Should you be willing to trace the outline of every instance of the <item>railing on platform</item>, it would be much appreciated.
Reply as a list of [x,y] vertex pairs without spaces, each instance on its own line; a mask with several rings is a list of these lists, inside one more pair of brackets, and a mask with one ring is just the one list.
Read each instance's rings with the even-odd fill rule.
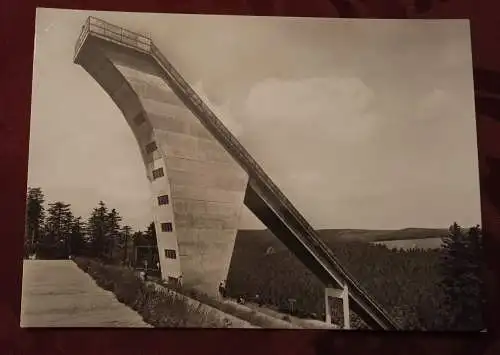
[[357,281],[343,267],[327,245],[320,239],[318,234],[260,166],[247,151],[185,80],[165,56],[161,52],[153,42],[149,36],[133,32],[94,17],[89,17],[83,26],[75,47],[75,58],[88,35],[92,34],[135,49],[151,55],[163,69],[173,83],[179,90],[198,110],[202,117],[203,124],[210,127],[209,130],[215,131],[217,138],[230,154],[234,156],[238,162],[251,178],[271,193],[277,200],[279,212],[285,220],[290,216],[298,225],[289,226],[300,240],[315,252],[315,256],[320,259],[322,264],[333,266],[338,274],[349,283],[350,292],[354,293],[386,319],[390,319],[388,315],[365,293]]
[[140,34],[123,28],[94,17],[88,17],[82,28],[80,35],[75,46],[75,58],[89,33],[110,39],[119,43],[132,47],[141,51],[150,53],[152,42],[150,37],[143,34]]

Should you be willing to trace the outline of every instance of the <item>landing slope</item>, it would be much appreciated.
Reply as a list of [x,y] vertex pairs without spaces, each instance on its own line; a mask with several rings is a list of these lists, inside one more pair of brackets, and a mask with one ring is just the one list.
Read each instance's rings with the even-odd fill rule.
[[104,290],[97,285],[92,278],[81,270],[70,260],[25,260],[23,267],[23,279],[21,317],[21,327],[145,327],[152,327],[144,322],[139,314],[118,301],[112,293]]
[[[424,241],[440,242],[439,236],[443,236],[447,230],[411,229],[398,231],[334,230],[319,231],[319,235],[342,263],[355,277],[366,291],[370,293],[405,330],[416,329],[422,330],[429,329],[439,330],[439,325],[435,323],[435,312],[442,304],[442,293],[440,289],[439,261],[440,251],[436,246],[428,248],[414,249],[402,247],[391,250],[390,243],[409,243],[420,244]],[[228,289],[231,296],[236,297],[241,295],[250,299],[258,293],[265,302],[274,306],[284,312],[288,310],[290,297],[296,299],[295,307],[300,316],[324,319],[324,285],[268,230],[243,230],[238,233],[228,278]],[[353,315],[354,327],[358,327],[362,323]],[[334,322],[340,322],[339,314],[335,314]],[[393,240],[385,242],[389,238]]]

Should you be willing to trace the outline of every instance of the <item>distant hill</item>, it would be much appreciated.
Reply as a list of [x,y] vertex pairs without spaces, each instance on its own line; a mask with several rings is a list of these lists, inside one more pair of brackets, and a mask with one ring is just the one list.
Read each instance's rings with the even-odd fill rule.
[[353,241],[376,242],[385,241],[408,240],[416,239],[439,238],[443,237],[448,233],[448,229],[408,228],[397,230],[372,230],[350,229],[330,229],[318,230],[319,235],[326,239],[330,239],[345,241]]
[[[328,244],[339,241],[342,242],[350,241],[355,242],[378,243],[384,244],[389,247],[404,248],[415,247],[427,249],[428,248],[435,248],[439,247],[441,238],[447,235],[448,229],[410,228],[397,230],[374,230],[352,229],[322,229],[317,231],[321,239]],[[268,243],[270,239],[275,237],[268,229],[264,230],[241,230],[237,233],[252,239],[254,243]],[[273,247],[280,249],[279,246],[273,245]]]

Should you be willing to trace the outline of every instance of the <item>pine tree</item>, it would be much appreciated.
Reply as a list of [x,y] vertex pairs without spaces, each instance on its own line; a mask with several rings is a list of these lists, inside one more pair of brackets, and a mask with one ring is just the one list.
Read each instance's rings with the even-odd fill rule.
[[80,216],[76,218],[73,218],[71,225],[71,229],[69,247],[69,255],[75,255],[79,256],[84,254],[86,245],[84,235],[85,226]]
[[142,266],[141,261],[143,258],[139,248],[144,246],[147,244],[147,240],[145,237],[144,233],[142,231],[138,231],[133,234],[132,239],[132,246],[133,252],[132,265],[136,267],[138,266]]
[[45,216],[44,202],[44,195],[41,188],[33,188],[29,187],[27,195],[26,218],[25,245],[25,255],[36,252],[36,246],[40,241],[42,236],[43,224]]
[[122,219],[119,215],[116,209],[112,209],[106,216],[106,236],[108,256],[109,260],[114,260],[120,258],[120,239],[121,235],[120,230],[120,223]]
[[147,229],[146,233],[145,233],[148,243],[149,248],[148,249],[148,261],[150,264],[152,268],[156,268],[157,263],[159,263],[159,257],[157,243],[157,239],[156,230],[154,222],[151,222]]
[[145,233],[145,237],[146,237],[148,241],[148,245],[155,246],[157,242],[156,237],[156,230],[154,222],[151,222],[148,227]]
[[131,255],[130,255],[133,250],[132,243],[132,229],[130,226],[126,225],[122,227],[121,234],[121,239],[122,259],[122,263],[128,265],[130,265],[130,263],[132,259]]
[[43,247],[49,257],[67,257],[69,252],[69,243],[73,219],[73,215],[70,208],[70,205],[63,202],[58,201],[49,204],[47,220],[45,226],[45,234],[43,240]]
[[440,268],[442,276],[442,284],[444,299],[442,319],[442,327],[447,330],[466,331],[478,331],[484,327],[482,319],[482,308],[484,301],[481,273],[482,269],[482,254],[481,231],[479,226],[472,227],[468,230],[464,230],[455,222],[450,228],[449,235],[443,238],[443,252],[441,257]]
[[87,223],[87,233],[89,237],[89,250],[92,256],[96,257],[101,258],[105,257],[107,252],[106,247],[106,238],[107,220],[108,210],[104,202],[100,201],[97,207],[93,210],[89,219]]

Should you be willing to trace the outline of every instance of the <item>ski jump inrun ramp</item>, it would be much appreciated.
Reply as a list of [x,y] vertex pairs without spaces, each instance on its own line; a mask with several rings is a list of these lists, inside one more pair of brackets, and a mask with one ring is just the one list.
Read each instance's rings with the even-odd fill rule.
[[75,47],[74,62],[84,68],[99,84],[119,107],[132,130],[139,145],[151,187],[154,221],[156,227],[162,277],[168,280],[182,277],[182,283],[210,294],[216,293],[218,282],[226,278],[237,232],[240,212],[244,203],[267,227],[277,237],[324,283],[325,287],[347,290],[349,303],[353,311],[374,329],[395,330],[399,327],[342,266],[332,252],[320,239],[317,233],[274,183],[247,151],[222,123],[160,51],[149,37],[135,33],[90,16],[85,22]]

